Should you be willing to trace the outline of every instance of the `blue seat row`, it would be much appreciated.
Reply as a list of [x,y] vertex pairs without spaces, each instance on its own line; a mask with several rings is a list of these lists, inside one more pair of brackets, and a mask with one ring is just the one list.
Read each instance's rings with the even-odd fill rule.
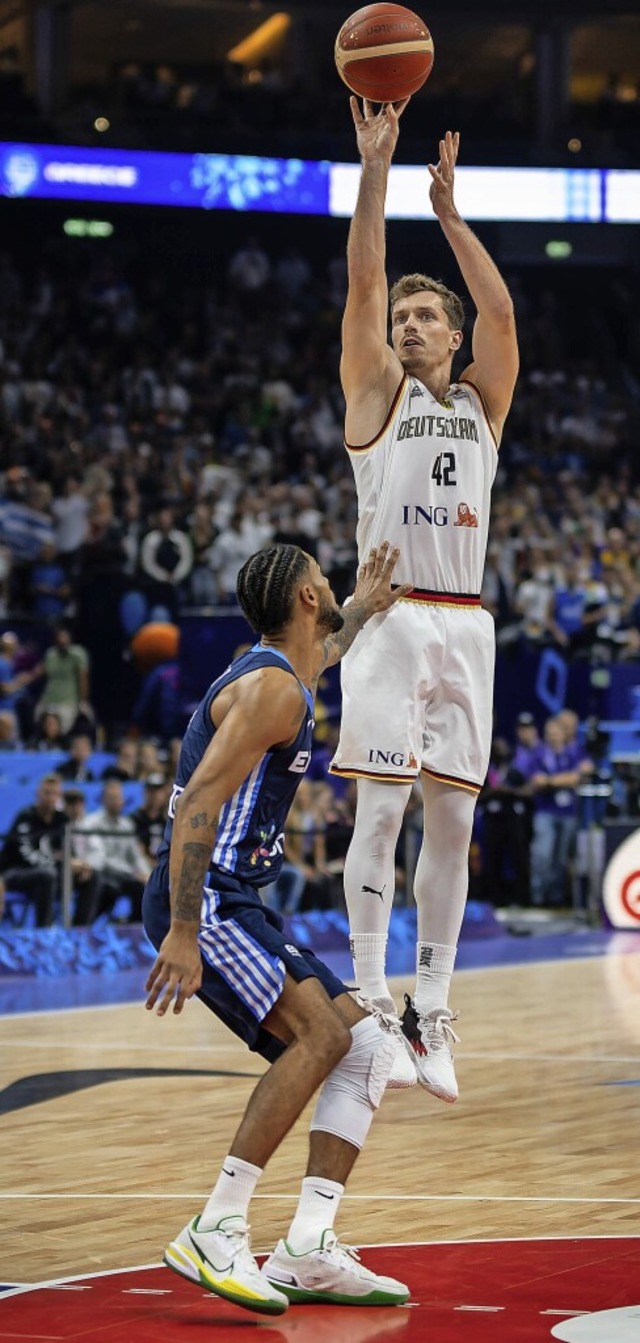
[[[0,838],[8,831],[17,812],[35,802],[37,780],[24,784],[8,783],[0,779]],[[143,804],[144,784],[139,781],[123,782],[124,807],[125,813],[133,811]],[[74,784],[67,786],[81,789],[85,796],[87,813],[98,809],[101,805],[104,782],[98,782]]]
[[[55,771],[68,757],[68,752],[63,751],[41,752],[21,751],[0,752],[0,783],[18,784],[36,782],[46,774]],[[115,759],[114,752],[94,751],[88,762],[88,769],[99,779],[104,771]]]

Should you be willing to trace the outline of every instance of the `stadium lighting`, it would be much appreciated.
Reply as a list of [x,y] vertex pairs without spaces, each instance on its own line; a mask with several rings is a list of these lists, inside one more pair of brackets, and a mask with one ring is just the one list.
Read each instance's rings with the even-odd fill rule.
[[290,25],[290,16],[283,12],[277,12],[267,19],[227,53],[227,59],[233,63],[250,66],[255,66],[268,55],[271,50],[284,36]]

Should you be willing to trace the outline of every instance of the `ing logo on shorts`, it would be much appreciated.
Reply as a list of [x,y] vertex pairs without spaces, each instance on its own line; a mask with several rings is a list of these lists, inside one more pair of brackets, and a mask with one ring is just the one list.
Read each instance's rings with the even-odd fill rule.
[[370,748],[368,754],[368,759],[371,764],[378,764],[391,765],[396,768],[418,769],[418,763],[414,754],[410,751],[407,755],[403,752],[384,750],[377,748]]

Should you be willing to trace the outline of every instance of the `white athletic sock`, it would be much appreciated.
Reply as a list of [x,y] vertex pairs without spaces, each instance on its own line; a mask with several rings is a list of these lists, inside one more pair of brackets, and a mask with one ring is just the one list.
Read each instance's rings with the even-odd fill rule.
[[343,1185],[324,1178],[306,1177],[302,1182],[300,1200],[286,1238],[289,1248],[296,1254],[303,1254],[320,1246],[322,1234],[325,1230],[333,1228],[335,1218],[344,1190]]
[[207,1202],[199,1222],[199,1229],[204,1230],[213,1230],[224,1217],[239,1215],[247,1219],[249,1203],[263,1170],[237,1157],[227,1156],[214,1189]]
[[451,980],[456,956],[457,947],[418,941],[416,949],[416,985],[414,1003],[419,1012],[427,1013],[437,1007],[447,1007]]
[[352,933],[349,940],[353,963],[355,984],[362,995],[367,998],[386,999],[394,1003],[387,985],[385,972],[387,937],[386,933]]

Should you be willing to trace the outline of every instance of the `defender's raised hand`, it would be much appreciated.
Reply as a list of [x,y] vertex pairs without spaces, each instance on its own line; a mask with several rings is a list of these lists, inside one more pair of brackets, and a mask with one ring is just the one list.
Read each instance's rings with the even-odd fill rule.
[[325,639],[323,647],[323,659],[314,682],[315,686],[323,670],[339,661],[348,650],[359,632],[372,616],[383,613],[413,589],[411,583],[392,587],[391,580],[400,553],[398,548],[391,548],[386,540],[379,548],[372,548],[359,569],[353,599],[342,608],[343,623],[342,628]]
[[397,601],[411,591],[412,584],[399,585],[393,589],[391,585],[392,576],[400,553],[399,549],[390,547],[388,542],[384,541],[378,549],[372,548],[368,557],[359,568],[353,603],[366,609],[367,617],[385,611]]

